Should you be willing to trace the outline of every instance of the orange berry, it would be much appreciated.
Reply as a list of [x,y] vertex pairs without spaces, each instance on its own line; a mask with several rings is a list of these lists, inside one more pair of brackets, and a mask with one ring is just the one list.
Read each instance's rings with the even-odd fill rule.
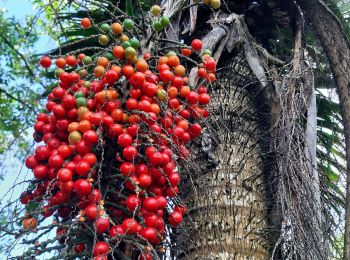
[[122,33],[123,29],[122,25],[119,23],[113,23],[111,26],[111,28],[112,32],[116,35],[120,35]]

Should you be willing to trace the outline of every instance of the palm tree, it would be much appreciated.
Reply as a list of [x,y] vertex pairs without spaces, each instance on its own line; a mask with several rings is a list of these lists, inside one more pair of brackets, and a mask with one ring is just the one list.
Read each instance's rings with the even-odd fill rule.
[[[185,161],[179,166],[186,172],[178,199],[187,206],[188,213],[184,223],[175,230],[169,231],[168,246],[173,257],[188,259],[285,259],[289,258],[324,259],[330,254],[334,228],[335,210],[342,209],[344,197],[336,182],[339,172],[344,172],[344,166],[336,161],[340,157],[342,141],[338,138],[342,129],[331,120],[339,117],[339,108],[336,104],[319,93],[318,81],[322,76],[331,81],[330,70],[326,63],[324,54],[319,54],[323,62],[319,63],[316,53],[322,48],[320,43],[314,43],[310,27],[306,27],[302,10],[292,1],[223,1],[220,11],[216,12],[207,5],[185,0],[166,0],[161,2],[165,14],[172,20],[172,26],[165,33],[167,44],[183,39],[188,44],[192,38],[201,38],[205,46],[219,62],[218,81],[210,87],[212,98],[210,119],[204,122],[206,126],[202,137],[191,147],[194,155],[191,161]],[[71,12],[54,1],[48,10],[53,16],[57,25],[62,29],[68,23],[73,29],[63,30],[61,47],[53,51],[52,55],[76,52],[83,48],[93,53],[98,42],[92,37],[87,40],[79,40],[88,33],[79,29],[75,22],[86,15],[93,16],[96,22],[102,22],[109,19],[115,5],[107,0],[100,1],[88,0],[87,5],[98,7],[99,11],[90,13],[73,1]],[[126,1],[118,6],[129,15],[142,16],[139,7],[152,5],[160,1]],[[192,84],[199,82],[194,69],[189,79]],[[330,109],[317,114],[316,108],[317,103]],[[333,132],[323,130],[332,128],[338,128]],[[97,31],[90,30],[88,34],[93,35]]]

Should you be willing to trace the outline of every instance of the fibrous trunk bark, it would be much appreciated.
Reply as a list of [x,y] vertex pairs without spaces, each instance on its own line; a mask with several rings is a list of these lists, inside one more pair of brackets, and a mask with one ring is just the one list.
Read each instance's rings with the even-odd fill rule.
[[337,90],[339,98],[341,113],[343,122],[346,150],[347,172],[346,195],[345,237],[344,244],[344,259],[350,259],[350,93],[349,95],[350,87],[350,44],[339,21],[336,17],[327,7],[323,1],[319,0],[300,0],[297,1],[304,12],[305,12],[307,19],[316,33],[324,49],[330,64],[335,82],[337,86]]
[[257,102],[249,92],[254,89],[253,85],[258,85],[244,57],[237,56],[226,65],[226,69],[219,73],[219,82],[212,87],[212,102],[211,106],[212,118],[208,123],[202,141],[198,146],[197,157],[194,162],[194,167],[185,183],[183,200],[188,208],[189,214],[183,229],[179,227],[177,239],[177,257],[185,259],[269,259],[267,232],[267,217],[265,188],[263,175],[262,150],[259,140],[262,130],[259,125],[259,113],[257,109]]

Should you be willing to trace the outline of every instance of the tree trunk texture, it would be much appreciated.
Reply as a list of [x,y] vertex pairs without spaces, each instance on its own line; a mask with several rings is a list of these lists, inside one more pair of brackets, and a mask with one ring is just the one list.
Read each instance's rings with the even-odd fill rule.
[[340,108],[343,122],[346,150],[347,172],[346,195],[346,205],[345,228],[344,253],[343,258],[347,260],[350,259],[350,93],[349,95],[350,87],[350,46],[349,41],[340,23],[336,17],[327,7],[323,1],[317,0],[297,1],[302,9],[305,13],[307,19],[316,33],[325,51],[331,67],[333,75],[337,88],[340,104]]
[[184,182],[182,198],[188,209],[189,214],[182,227],[177,230],[176,243],[177,257],[187,259],[269,259],[269,242],[267,236],[267,201],[265,189],[262,156],[262,149],[260,141],[263,131],[259,124],[261,112],[258,111],[258,83],[243,56],[239,55],[226,64],[218,77],[219,81],[213,86],[211,107],[212,117],[208,123],[201,143],[198,145],[193,165],[195,169],[190,171],[188,177]]

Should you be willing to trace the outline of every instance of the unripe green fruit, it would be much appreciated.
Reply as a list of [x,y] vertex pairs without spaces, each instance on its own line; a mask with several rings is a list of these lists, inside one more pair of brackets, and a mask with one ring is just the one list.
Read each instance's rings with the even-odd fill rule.
[[87,102],[85,97],[78,97],[80,98],[76,98],[76,103],[77,107],[85,107],[87,106]]
[[162,26],[162,27],[166,27],[166,26],[170,25],[170,21],[168,17],[164,16],[162,16],[160,20],[160,22]]
[[76,99],[82,97],[86,98],[85,97],[85,96],[83,92],[79,91],[75,93],[74,96]]
[[110,31],[110,27],[107,23],[103,23],[102,25],[101,23],[100,30],[101,30],[106,33],[108,33]]
[[131,45],[131,47],[133,47],[135,49],[139,49],[141,45],[139,40],[135,38],[131,38],[129,41]]
[[158,32],[162,30],[163,28],[163,27],[159,21],[155,21],[153,24],[154,29]]
[[124,28],[129,29],[127,30],[132,30],[134,27],[134,21],[130,19],[125,19],[123,23]]
[[123,42],[121,46],[125,49],[129,47],[132,47],[130,41],[126,41],[124,42]]
[[92,58],[89,56],[85,56],[83,59],[83,63],[84,65],[88,65],[92,63]]

